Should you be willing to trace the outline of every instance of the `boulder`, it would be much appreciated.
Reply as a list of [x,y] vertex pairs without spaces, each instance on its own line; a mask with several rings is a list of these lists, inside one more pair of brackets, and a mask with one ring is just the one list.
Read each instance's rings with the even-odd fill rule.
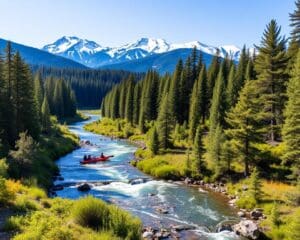
[[262,211],[258,210],[259,209],[254,209],[254,210],[250,212],[250,215],[251,219],[256,220],[258,220],[261,216],[262,218],[263,214]]
[[76,188],[80,191],[84,191],[82,192],[89,191],[91,189],[90,185],[86,183],[82,184]]
[[159,213],[164,214],[168,214],[168,210],[165,208],[160,207],[156,208],[156,211]]
[[237,215],[242,218],[246,216],[245,212],[243,211],[239,211],[238,210]]
[[185,183],[186,184],[191,184],[192,182],[192,180],[191,179],[187,177],[187,179],[186,177],[184,181]]
[[260,232],[256,223],[250,220],[242,220],[237,224],[233,225],[232,230],[238,235],[240,235],[249,239],[255,240],[259,238],[260,234]]
[[153,237],[153,233],[150,231],[146,231],[142,234],[142,238],[145,239],[152,239]]
[[173,228],[173,229],[177,231],[189,230],[194,229],[195,229],[195,227],[190,225],[175,225],[171,227]]

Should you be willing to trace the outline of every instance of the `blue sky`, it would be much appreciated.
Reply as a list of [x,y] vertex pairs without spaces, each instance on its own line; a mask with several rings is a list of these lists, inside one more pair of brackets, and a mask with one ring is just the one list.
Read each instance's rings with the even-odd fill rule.
[[0,5],[1,12],[0,17],[0,38],[9,39],[13,41],[37,47],[41,47],[45,44],[49,43],[64,35],[73,35],[96,41],[103,46],[116,46],[137,40],[142,37],[164,38],[169,42],[184,42],[198,40],[207,44],[216,45],[233,44],[241,47],[244,43],[250,46],[259,42],[265,25],[274,17],[282,27],[282,33],[287,35],[290,31],[288,14],[294,10],[294,0],[25,0],[1,0]]

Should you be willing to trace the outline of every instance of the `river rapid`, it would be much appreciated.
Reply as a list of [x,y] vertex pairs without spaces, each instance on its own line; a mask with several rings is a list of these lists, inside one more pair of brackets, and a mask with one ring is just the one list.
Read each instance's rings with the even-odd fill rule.
[[[59,197],[75,199],[83,196],[87,194],[91,194],[96,197],[115,204],[137,216],[143,221],[144,226],[151,226],[155,228],[167,228],[173,225],[180,225],[185,224],[192,225],[197,228],[191,232],[201,239],[216,239],[221,240],[241,239],[231,232],[225,231],[218,233],[214,232],[216,225],[223,221],[236,219],[235,210],[228,206],[222,196],[213,192],[201,191],[197,188],[186,186],[180,182],[168,182],[160,180],[155,180],[141,172],[128,163],[133,157],[137,147],[125,141],[113,140],[111,138],[89,132],[83,129],[84,125],[90,122],[98,120],[100,116],[90,115],[90,119],[86,121],[76,123],[69,126],[70,131],[78,135],[82,141],[90,141],[92,145],[82,146],[71,153],[57,160],[57,164],[64,181],[56,181],[55,184],[61,184],[65,186],[62,191],[56,191]],[[111,160],[107,162],[88,165],[80,165],[80,161],[84,155],[100,155],[102,151],[106,155],[115,155]],[[92,189],[88,192],[81,192],[77,190],[77,185],[82,182],[91,182]],[[165,209],[168,213],[164,214],[160,213],[156,209]],[[189,239],[182,234],[183,239]],[[101,184],[101,182],[105,182],[110,184]]]

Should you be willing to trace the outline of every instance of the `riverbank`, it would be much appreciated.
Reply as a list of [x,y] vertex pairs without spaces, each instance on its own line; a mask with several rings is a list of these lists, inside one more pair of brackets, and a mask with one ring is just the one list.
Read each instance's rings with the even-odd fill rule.
[[279,182],[260,179],[261,189],[261,194],[259,202],[255,202],[249,197],[252,191],[250,179],[237,178],[233,181],[224,177],[224,181],[218,182],[211,182],[211,178],[203,176],[202,180],[189,178],[187,164],[188,157],[186,153],[180,149],[176,151],[169,150],[158,155],[154,155],[146,148],[147,142],[147,135],[141,135],[138,129],[131,126],[124,120],[120,120],[102,119],[104,120],[91,123],[84,128],[87,130],[114,138],[126,138],[127,135],[130,142],[135,141],[144,142],[143,147],[138,149],[135,154],[133,165],[142,171],[159,179],[172,180],[180,180],[185,184],[207,190],[218,192],[223,195],[228,199],[228,204],[237,208],[238,216],[242,219],[250,219],[257,223],[260,227],[261,231],[265,233],[268,238],[278,240],[289,239],[290,222],[294,222],[299,216],[299,206],[297,202],[300,198],[299,189],[295,186]]
[[35,163],[30,179],[22,179],[22,181],[3,178],[7,169],[6,165],[0,161],[0,235],[0,239],[14,239],[19,240],[42,239],[87,239],[112,240],[123,239],[136,240],[140,239],[141,233],[141,224],[140,220],[114,205],[110,205],[98,199],[91,197],[82,198],[79,200],[72,200],[48,197],[47,190],[57,178],[59,174],[59,170],[54,160],[60,158],[78,147],[79,140],[78,136],[70,132],[67,126],[56,124],[53,118],[54,124],[51,133],[41,135],[39,140],[38,151],[43,157],[39,162]]

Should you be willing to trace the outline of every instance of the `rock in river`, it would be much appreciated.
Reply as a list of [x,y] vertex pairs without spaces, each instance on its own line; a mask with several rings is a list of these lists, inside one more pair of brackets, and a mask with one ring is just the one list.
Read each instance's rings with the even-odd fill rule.
[[78,187],[77,189],[80,191],[89,191],[91,188],[89,184],[85,183],[79,186]]
[[249,239],[255,240],[259,238],[260,234],[260,230],[258,228],[257,224],[254,222],[250,220],[243,220],[236,224],[232,226],[233,230],[236,234],[240,235]]

